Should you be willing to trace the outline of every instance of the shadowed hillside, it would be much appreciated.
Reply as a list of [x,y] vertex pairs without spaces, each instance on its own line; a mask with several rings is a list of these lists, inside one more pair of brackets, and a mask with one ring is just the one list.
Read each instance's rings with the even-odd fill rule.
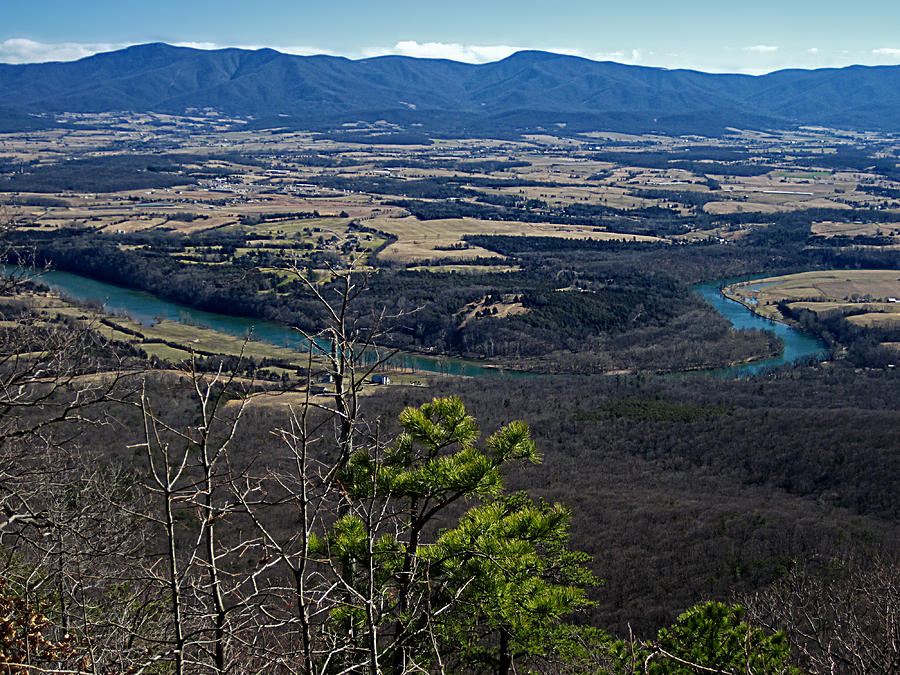
[[853,67],[838,69],[780,71],[762,76],[716,74],[625,65],[534,51],[520,52],[498,62],[474,65],[442,60],[389,56],[353,61],[342,57],[286,55],[267,48],[255,51],[236,49],[208,51],[158,44],[146,44],[86,58],[75,62],[0,66],[0,86],[12,112],[47,113],[128,110],[180,113],[192,108],[213,108],[227,113],[269,118],[271,125],[323,124],[345,119],[383,119],[464,133],[485,125],[522,129],[562,124],[576,129],[603,128],[718,132],[727,125],[760,126],[811,124],[894,130],[900,128],[900,67]]

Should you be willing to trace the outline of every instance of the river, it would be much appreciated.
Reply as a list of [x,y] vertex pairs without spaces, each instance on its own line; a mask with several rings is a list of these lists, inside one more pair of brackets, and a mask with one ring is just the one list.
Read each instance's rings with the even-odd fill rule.
[[[150,326],[162,319],[204,327],[229,335],[243,338],[252,330],[253,339],[269,344],[304,351],[310,343],[299,332],[285,325],[265,320],[207,312],[164,300],[148,292],[121,287],[63,271],[40,271],[40,281],[64,296],[75,300],[101,303],[104,312],[127,317],[143,325]],[[503,374],[515,376],[525,376],[530,374],[511,371],[454,358],[401,353],[390,357],[389,365],[410,370],[474,377]],[[10,266],[2,266],[9,273]]]
[[[245,337],[252,327],[254,339],[265,343],[302,350],[308,346],[307,340],[296,331],[284,325],[264,320],[213,313],[191,308],[161,299],[149,293],[117,286],[62,271],[41,272],[41,281],[65,296],[81,301],[95,301],[102,304],[104,312],[126,316],[144,325],[151,325],[161,319],[206,327],[232,336]],[[826,349],[821,342],[786,325],[760,317],[741,304],[722,296],[719,288],[747,278],[715,281],[696,285],[692,288],[738,329],[760,328],[773,331],[784,341],[785,349],[780,356],[762,361],[725,368],[688,373],[727,378],[747,376],[772,368],[801,360],[825,358]],[[419,371],[476,377],[501,375],[528,376],[532,374],[511,371],[458,359],[401,353],[391,357],[390,365]]]
[[758,276],[719,280],[695,285],[692,289],[698,293],[732,324],[737,329],[760,329],[772,331],[784,342],[784,350],[779,356],[756,362],[734,366],[729,368],[701,371],[703,374],[727,378],[747,376],[784,365],[805,360],[822,360],[827,354],[826,345],[816,338],[801,332],[787,325],[759,316],[742,304],[723,295],[720,289],[740,281],[749,281],[755,278],[766,278]]

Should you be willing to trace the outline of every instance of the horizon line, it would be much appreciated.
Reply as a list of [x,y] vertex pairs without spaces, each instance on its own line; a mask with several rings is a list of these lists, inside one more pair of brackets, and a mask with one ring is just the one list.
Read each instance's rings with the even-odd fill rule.
[[[15,66],[41,65],[55,63],[74,63],[85,59],[135,48],[159,45],[173,48],[200,51],[223,51],[234,50],[251,52],[272,51],[285,56],[338,58],[356,62],[393,57],[420,60],[442,61],[472,66],[495,64],[524,53],[533,53],[578,59],[595,63],[608,63],[623,66],[668,71],[685,71],[711,75],[727,75],[759,77],[787,71],[803,71],[808,72],[854,68],[872,68],[895,67],[900,64],[883,63],[869,64],[858,62],[817,67],[789,66],[756,72],[749,70],[715,70],[698,67],[655,65],[631,62],[627,59],[619,60],[613,57],[626,55],[617,53],[591,55],[568,49],[543,49],[524,47],[469,47],[473,50],[481,49],[483,53],[502,49],[508,51],[493,58],[474,59],[452,58],[448,56],[404,53],[403,47],[411,45],[427,48],[433,45],[427,43],[421,44],[410,41],[398,43],[393,49],[377,50],[366,50],[360,55],[349,55],[312,47],[288,47],[261,45],[224,45],[200,42],[178,42],[154,41],[123,44],[60,43],[56,44],[40,43],[23,38],[9,38],[0,44],[0,65]],[[35,60],[10,60],[2,54],[11,46],[31,47],[35,52]],[[40,51],[57,51],[56,58],[42,58]],[[462,45],[449,45],[462,49]]]

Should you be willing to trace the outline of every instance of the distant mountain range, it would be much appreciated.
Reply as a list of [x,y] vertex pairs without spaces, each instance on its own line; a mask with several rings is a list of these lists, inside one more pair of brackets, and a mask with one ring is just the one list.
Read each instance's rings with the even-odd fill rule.
[[269,49],[255,50],[228,49],[209,51],[148,43],[65,63],[0,65],[0,116],[8,127],[41,125],[32,115],[68,112],[145,111],[180,113],[193,109],[213,108],[231,115],[253,117],[256,127],[332,128],[340,122],[384,119],[431,133],[464,134],[494,130],[509,133],[546,129],[575,131],[602,130],[716,133],[728,126],[763,128],[809,125],[900,131],[900,66],[850,67],[838,69],[784,70],[761,76],[717,74],[626,65],[535,51],[523,51],[497,62],[475,65],[443,60],[388,56],[354,61],[341,57],[288,55]]

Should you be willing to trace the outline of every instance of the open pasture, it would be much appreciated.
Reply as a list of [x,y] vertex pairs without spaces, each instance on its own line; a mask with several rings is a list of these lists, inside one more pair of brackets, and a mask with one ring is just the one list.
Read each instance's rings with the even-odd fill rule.
[[367,225],[398,236],[398,241],[388,247],[379,255],[383,258],[400,262],[413,262],[418,260],[439,259],[465,260],[480,257],[502,257],[492,251],[471,245],[466,248],[451,248],[458,245],[466,245],[462,238],[466,235],[514,235],[555,237],[571,239],[618,240],[633,241],[660,241],[655,237],[607,232],[597,228],[582,226],[573,226],[545,223],[524,223],[512,221],[489,221],[470,218],[442,219],[423,221],[409,215],[404,218],[375,218]]
[[444,273],[475,274],[500,274],[519,271],[523,268],[517,265],[484,265],[459,263],[461,264],[423,265],[410,267],[408,271],[421,272]]
[[721,194],[729,200],[706,203],[704,209],[707,213],[718,214],[744,212],[776,213],[774,212],[816,208],[842,209],[847,210],[853,208],[845,203],[845,196],[855,188],[856,184],[837,180],[829,174],[828,179],[795,180],[779,179],[770,174],[762,176],[735,177],[723,182]]
[[763,215],[777,213],[785,210],[784,205],[769,204],[756,201],[749,201],[736,200],[732,201],[718,201],[705,203],[702,208],[704,212],[713,215],[721,215],[737,213],[758,213]]
[[874,236],[893,237],[900,244],[900,222],[888,223],[833,222],[828,221],[814,223],[811,228],[812,234],[826,237],[843,236],[853,237],[858,235],[865,236]]
[[571,185],[551,187],[533,186],[527,186],[496,189],[484,189],[483,192],[506,195],[530,200],[534,199],[543,201],[553,207],[566,206],[572,204],[582,204],[601,205],[623,210],[640,209],[659,205],[661,200],[639,197],[629,194],[633,186],[624,186],[599,184],[597,185]]
[[190,357],[191,351],[254,358],[258,361],[267,358],[282,361],[303,369],[307,363],[307,355],[295,350],[252,340],[246,340],[207,328],[168,320],[161,321],[151,326],[146,326],[125,317],[112,317],[111,323],[126,330],[119,330],[98,320],[97,312],[74,304],[56,296],[44,294],[33,294],[28,296],[30,305],[45,316],[65,315],[79,320],[108,339],[129,343],[143,350],[149,355],[176,363]]
[[850,316],[846,319],[852,323],[864,327],[895,327],[900,326],[900,305],[893,304],[883,309],[886,311],[868,312],[857,315]]
[[745,297],[755,297],[759,303],[773,303],[781,301],[795,302],[799,301],[836,302],[866,298],[873,300],[890,297],[900,297],[900,270],[838,270],[836,271],[815,271],[772,277],[736,284],[730,287],[734,292]]
[[729,296],[745,304],[761,315],[776,319],[783,318],[775,306],[779,303],[786,303],[793,309],[805,309],[824,316],[839,314],[849,315],[848,320],[862,327],[896,324],[900,318],[900,270],[840,270],[836,271],[817,271],[767,278],[733,285],[726,290]]

